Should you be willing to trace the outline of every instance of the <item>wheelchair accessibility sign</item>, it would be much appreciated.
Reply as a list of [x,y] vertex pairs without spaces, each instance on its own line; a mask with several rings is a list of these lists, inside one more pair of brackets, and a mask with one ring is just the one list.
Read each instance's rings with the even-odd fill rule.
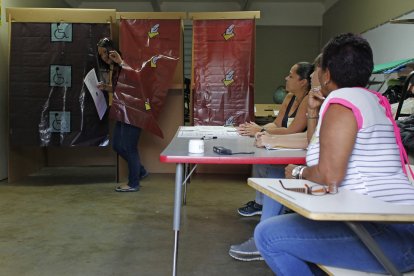
[[52,23],[51,26],[51,41],[54,42],[72,42],[72,24],[70,23]]
[[71,66],[61,65],[50,65],[50,86],[55,87],[55,86],[60,87],[71,87]]
[[51,132],[66,133],[70,132],[70,112],[66,111],[50,111],[49,114],[49,127],[51,131]]

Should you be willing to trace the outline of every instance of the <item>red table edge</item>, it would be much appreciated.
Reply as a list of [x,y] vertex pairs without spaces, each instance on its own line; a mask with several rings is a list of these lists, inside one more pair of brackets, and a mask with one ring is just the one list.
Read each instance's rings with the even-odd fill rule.
[[305,164],[306,162],[305,157],[259,157],[250,157],[242,156],[238,157],[232,156],[231,158],[225,157],[216,157],[194,156],[170,156],[160,155],[160,162],[165,163],[178,163],[201,164],[285,164]]

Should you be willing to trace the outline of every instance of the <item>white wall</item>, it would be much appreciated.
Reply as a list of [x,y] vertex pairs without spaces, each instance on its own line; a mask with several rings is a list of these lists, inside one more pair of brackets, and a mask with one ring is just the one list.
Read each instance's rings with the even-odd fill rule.
[[[312,1],[303,3],[294,2],[290,3],[286,2],[253,1],[249,8],[250,11],[261,11],[261,16],[256,25],[277,26],[322,26],[322,16],[325,10],[324,4]],[[223,12],[240,11],[241,7],[238,1],[231,2],[225,1],[213,1],[207,2],[203,1],[197,2],[196,0],[191,2],[169,1],[160,1],[160,7],[162,12]],[[111,8],[121,12],[129,11],[148,12],[154,11],[149,1],[144,2],[138,1],[107,1],[103,2],[95,1],[80,1],[76,8]],[[337,0],[330,0],[328,5],[332,5]]]
[[253,10],[257,10],[261,11],[261,18],[257,21],[257,25],[276,26],[322,26],[322,16],[325,10],[325,8],[323,4],[317,2],[305,3],[283,3],[261,2],[253,2],[250,9]]
[[[393,24],[387,23],[377,27],[362,34],[370,43],[374,54],[374,63],[379,64],[401,59],[410,58],[414,58],[414,24]],[[414,18],[414,11],[408,14],[399,18],[400,19]]]

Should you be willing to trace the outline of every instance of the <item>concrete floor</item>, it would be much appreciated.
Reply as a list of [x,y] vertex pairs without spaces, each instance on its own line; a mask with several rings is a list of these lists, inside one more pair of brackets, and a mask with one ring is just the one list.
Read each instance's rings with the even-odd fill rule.
[[[61,276],[68,275],[171,275],[172,267],[173,237],[172,227],[174,174],[152,174],[143,181],[141,192],[120,194],[113,191],[115,184],[113,180],[114,168],[90,167],[87,168],[46,168],[18,183],[0,182],[0,275],[57,275]],[[243,219],[237,215],[236,208],[254,197],[254,192],[246,183],[246,176],[198,174],[194,176],[190,185],[187,204],[182,210],[178,265],[178,275],[273,275],[264,262],[242,262],[233,260],[228,254],[230,244],[238,243],[247,239],[252,233],[259,217]]]

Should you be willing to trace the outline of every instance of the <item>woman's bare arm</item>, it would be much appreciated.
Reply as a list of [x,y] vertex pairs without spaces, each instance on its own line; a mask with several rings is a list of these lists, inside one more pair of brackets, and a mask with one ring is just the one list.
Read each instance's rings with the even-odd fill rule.
[[320,132],[320,151],[319,162],[317,165],[306,168],[303,172],[303,178],[319,183],[327,185],[332,185],[339,186],[345,176],[350,156],[354,147],[355,142],[358,129],[356,120],[352,111],[346,107],[338,104],[331,104],[327,110],[324,117]]
[[272,135],[268,134],[262,135],[257,135],[256,140],[256,147],[277,148],[286,148],[303,149],[307,149],[308,143],[306,136],[306,131],[301,133],[297,133],[284,135]]

